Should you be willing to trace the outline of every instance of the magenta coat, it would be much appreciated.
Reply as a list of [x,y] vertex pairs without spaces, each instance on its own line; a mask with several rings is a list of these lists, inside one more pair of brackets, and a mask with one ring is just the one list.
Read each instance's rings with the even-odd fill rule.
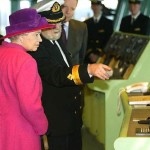
[[0,150],[41,150],[40,135],[44,134],[47,130],[48,124],[41,102],[42,86],[40,78],[38,74],[36,63],[34,59],[30,55],[26,53],[26,51],[23,47],[13,43],[3,42],[0,48]]

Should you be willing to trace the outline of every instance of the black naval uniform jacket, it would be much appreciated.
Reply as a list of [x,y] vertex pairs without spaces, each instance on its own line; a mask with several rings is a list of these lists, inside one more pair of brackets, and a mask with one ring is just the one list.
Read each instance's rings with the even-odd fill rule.
[[103,49],[107,43],[110,37],[113,32],[113,22],[109,19],[108,19],[102,15],[98,23],[95,23],[93,17],[86,20],[85,21],[86,25],[87,23],[88,33],[88,43],[87,48],[89,49],[93,49],[98,48]]
[[141,13],[134,22],[132,25],[131,20],[131,15],[127,16],[122,19],[120,27],[120,31],[128,33],[138,34],[145,35],[150,35],[150,19],[146,16]]
[[88,73],[87,72],[87,65],[79,65],[73,66],[72,67],[69,53],[64,49],[61,40],[58,41],[60,44],[66,56],[69,63],[70,67],[67,67],[66,63],[65,63],[59,50],[56,45],[53,45],[50,41],[43,38],[42,40],[43,40],[38,49],[36,52],[29,52],[37,62],[39,73],[41,77],[42,81],[43,87],[42,101],[45,112],[49,122],[49,125],[48,134],[55,136],[66,135],[70,133],[75,132],[80,130],[82,125],[82,116],[81,112],[82,108],[81,103],[81,91],[80,84],[83,84],[89,82],[93,82],[94,79],[89,77]]

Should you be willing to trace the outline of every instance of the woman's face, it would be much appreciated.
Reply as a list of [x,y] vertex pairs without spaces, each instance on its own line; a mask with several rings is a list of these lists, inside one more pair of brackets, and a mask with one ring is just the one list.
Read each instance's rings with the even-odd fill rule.
[[20,36],[21,45],[28,51],[36,51],[39,46],[40,42],[42,42],[41,35],[40,37],[41,31],[42,30],[38,30],[38,31],[27,33],[20,35],[21,37]]

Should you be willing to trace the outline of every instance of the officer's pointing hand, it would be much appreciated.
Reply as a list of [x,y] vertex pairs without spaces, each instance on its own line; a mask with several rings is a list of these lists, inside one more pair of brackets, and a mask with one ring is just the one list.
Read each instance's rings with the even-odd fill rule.
[[93,76],[97,77],[103,80],[109,79],[110,77],[111,75],[112,77],[112,70],[109,66],[102,64],[88,64],[88,73]]

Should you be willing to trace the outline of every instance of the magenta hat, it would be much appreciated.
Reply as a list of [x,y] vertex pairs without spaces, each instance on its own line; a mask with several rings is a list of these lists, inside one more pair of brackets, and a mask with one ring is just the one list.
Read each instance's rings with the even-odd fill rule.
[[14,36],[25,33],[32,32],[38,30],[49,28],[55,28],[55,25],[53,24],[48,24],[48,22],[47,22],[45,17],[41,17],[41,15],[37,13],[36,9],[30,8],[24,8],[26,9],[22,9],[15,12],[10,15],[9,18],[10,26],[7,26],[6,29],[6,35],[2,37],[2,39]]

